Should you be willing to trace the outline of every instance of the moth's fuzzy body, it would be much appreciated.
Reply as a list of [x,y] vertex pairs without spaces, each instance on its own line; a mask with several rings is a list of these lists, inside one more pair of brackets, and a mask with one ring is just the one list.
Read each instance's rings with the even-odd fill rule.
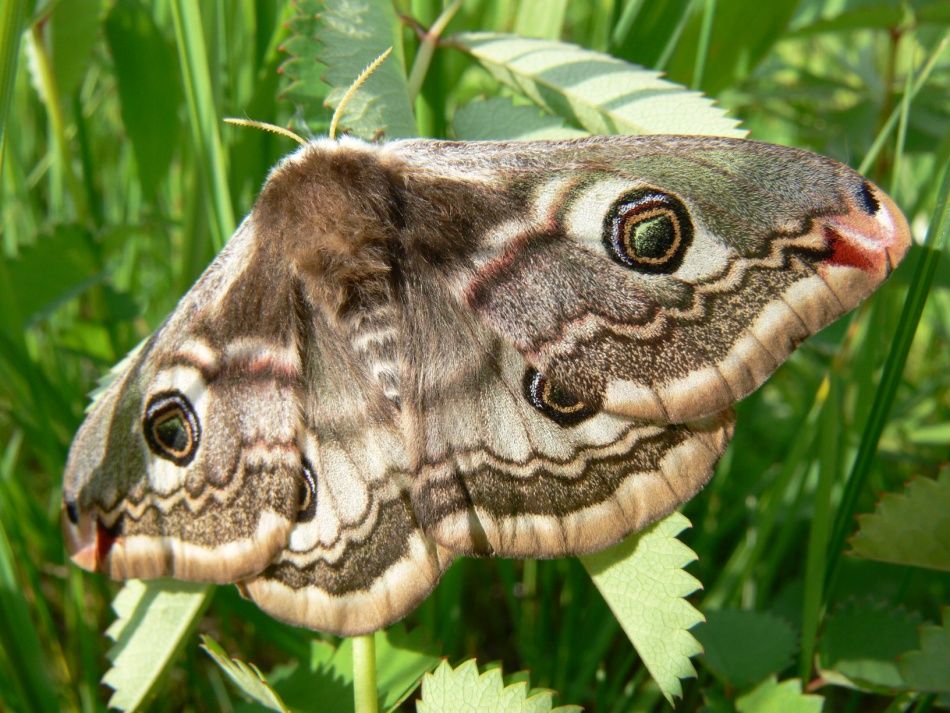
[[350,140],[313,142],[276,166],[249,217],[173,314],[97,402],[71,449],[64,486],[66,535],[78,563],[117,576],[174,576],[215,581],[243,580],[242,590],[280,619],[346,634],[376,629],[402,616],[426,595],[455,554],[548,557],[599,550],[662,516],[702,488],[732,433],[731,405],[762,383],[799,342],[860,301],[884,279],[907,249],[908,227],[890,199],[843,165],[801,151],[735,140],[681,137],[611,137],[564,142],[484,143],[405,141],[376,146]]

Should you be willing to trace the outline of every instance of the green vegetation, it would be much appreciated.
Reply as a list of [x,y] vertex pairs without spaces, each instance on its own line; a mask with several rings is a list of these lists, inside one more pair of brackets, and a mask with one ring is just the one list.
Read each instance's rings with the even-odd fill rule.
[[[0,541],[0,709],[16,711],[105,711],[108,702],[157,710],[352,710],[354,681],[365,691],[367,652],[374,652],[380,710],[451,710],[464,700],[478,710],[666,711],[673,695],[687,711],[923,711],[950,706],[950,273],[946,257],[950,218],[950,4],[940,0],[669,0],[521,0],[441,0],[284,1],[11,0],[0,5]],[[809,340],[763,389],[741,403],[735,439],[709,487],[679,514],[614,550],[580,561],[459,560],[407,623],[356,641],[344,641],[275,623],[230,587],[120,585],[80,571],[66,561],[59,527],[60,479],[67,448],[97,379],[156,326],[225,242],[277,158],[297,147],[282,136],[223,124],[223,116],[245,117],[289,127],[306,136],[326,133],[333,107],[363,67],[390,45],[395,51],[347,107],[342,128],[356,135],[476,138],[577,136],[586,133],[668,131],[720,134],[747,130],[753,138],[816,150],[857,167],[891,193],[911,221],[918,244],[884,288],[854,314]],[[623,62],[663,71],[671,83],[658,92],[655,75]],[[516,36],[545,40],[532,59]],[[668,613],[663,630],[651,628],[650,606]],[[598,81],[608,73],[624,73],[620,90]],[[688,87],[715,99],[736,123]]]

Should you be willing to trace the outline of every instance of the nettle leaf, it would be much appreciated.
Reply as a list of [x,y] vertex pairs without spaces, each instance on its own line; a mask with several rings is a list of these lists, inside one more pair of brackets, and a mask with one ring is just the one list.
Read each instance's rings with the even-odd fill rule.
[[696,627],[695,634],[703,648],[706,665],[716,676],[738,689],[744,689],[772,674],[778,673],[792,662],[792,658],[797,649],[797,635],[791,625],[784,620],[770,613],[754,611],[725,609],[706,612],[707,622]]
[[[418,134],[408,94],[401,41],[401,32],[391,0],[302,0],[298,5],[298,20],[292,24],[292,35],[284,45],[293,58],[282,67],[291,82],[286,94],[297,106],[303,117],[326,116],[325,112],[314,106],[316,100],[334,107],[361,72],[387,49],[393,46],[393,55],[378,68],[360,88],[347,105],[341,124],[347,132],[365,139],[414,137]],[[321,62],[325,67],[318,80],[313,65]],[[327,85],[332,88],[326,96],[322,89]]]
[[585,131],[567,126],[562,118],[543,113],[535,106],[517,105],[506,98],[496,97],[486,100],[476,100],[460,108],[454,116],[453,125],[456,137],[466,140],[501,140],[506,139],[529,140],[547,140],[575,138],[589,135]]
[[101,681],[114,690],[108,706],[125,711],[139,711],[155,691],[186,641],[210,599],[211,587],[206,584],[171,580],[129,580],[113,600],[112,607],[118,617],[105,633],[116,643],[107,654],[112,666]]
[[103,0],[72,0],[54,4],[48,18],[48,33],[46,41],[52,68],[61,97],[69,96],[77,87],[87,72],[94,46],[98,38],[101,12],[103,8]]
[[824,679],[834,684],[872,689],[900,689],[907,686],[898,670],[898,656],[917,646],[920,617],[916,614],[882,604],[849,602],[828,616],[818,648],[818,666]]
[[417,702],[416,713],[442,713],[446,711],[465,711],[469,713],[578,713],[583,709],[577,706],[561,706],[553,709],[553,693],[549,691],[531,693],[526,681],[519,681],[505,687],[501,670],[495,668],[480,674],[473,658],[454,669],[444,660],[433,673],[427,673],[422,682],[421,699]]
[[602,552],[580,558],[665,697],[672,704],[673,697],[682,697],[681,679],[696,676],[689,658],[702,652],[702,647],[688,630],[705,619],[685,598],[700,588],[700,582],[682,569],[697,558],[695,553],[675,537],[691,524],[683,514],[675,512],[648,528],[631,536],[615,547]]
[[821,696],[810,694],[803,694],[800,679],[790,679],[779,683],[773,675],[761,683],[752,690],[736,700],[736,710],[740,713],[774,713],[779,710],[783,713],[816,713],[822,710],[824,700]]
[[945,468],[936,479],[917,477],[910,482],[902,493],[888,493],[883,496],[873,514],[859,516],[860,530],[851,540],[852,554],[860,557],[894,563],[950,571],[950,468]]
[[289,713],[289,709],[284,704],[280,697],[267,682],[257,667],[234,658],[230,658],[221,646],[208,636],[202,636],[202,647],[246,697],[270,710],[280,713]]
[[516,90],[552,114],[563,116],[594,134],[692,134],[743,137],[746,132],[738,128],[738,123],[701,94],[660,78],[660,73],[567,43],[488,33],[465,33],[452,37],[452,44],[475,58],[500,82]]
[[950,606],[942,610],[942,626],[931,625],[920,627],[920,648],[903,655],[898,664],[900,673],[909,687],[917,691],[939,693],[950,693]]

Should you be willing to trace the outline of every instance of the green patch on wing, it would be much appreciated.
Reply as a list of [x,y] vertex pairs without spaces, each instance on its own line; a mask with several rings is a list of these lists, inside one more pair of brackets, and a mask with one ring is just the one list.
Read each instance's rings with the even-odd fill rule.
[[673,698],[682,696],[681,679],[697,675],[689,657],[702,653],[702,647],[689,630],[703,620],[703,616],[684,598],[700,588],[700,583],[682,568],[696,559],[695,553],[675,537],[691,524],[681,513],[675,512],[644,531],[633,535],[611,549],[581,558],[582,562],[666,698],[672,703]]
[[336,107],[346,91],[362,71],[388,48],[393,47],[393,56],[383,63],[360,88],[347,105],[341,124],[346,132],[365,139],[414,137],[417,133],[404,71],[401,30],[390,0],[301,0],[298,4],[298,13],[291,25],[291,36],[284,45],[291,57],[282,67],[290,82],[286,96],[296,104],[299,114],[311,120],[321,117],[309,127],[319,132],[325,131],[327,116],[323,104]]
[[609,56],[557,41],[521,38],[503,34],[483,33],[465,33],[452,37],[452,43],[475,58],[499,81],[525,96],[550,113],[568,118],[577,125],[594,134],[689,134],[743,137],[746,132],[738,128],[738,123],[701,94],[661,78],[660,73]]
[[936,479],[919,477],[911,481],[902,493],[888,493],[882,497],[874,513],[859,517],[860,529],[851,540],[852,554],[869,559],[946,571],[950,571],[950,468],[945,468]]
[[101,681],[114,690],[109,702],[110,707],[125,711],[140,710],[154,693],[185,643],[209,601],[212,588],[207,584],[167,580],[129,580],[113,600],[112,607],[118,616],[106,633],[115,643],[108,653],[112,666]]
[[792,663],[792,658],[797,649],[797,635],[793,628],[784,620],[770,613],[747,610],[735,610],[726,609],[709,611],[706,615],[707,621],[696,628],[695,634],[704,650],[705,665],[719,678],[737,689],[742,690],[760,681],[770,674],[776,674]]
[[465,711],[469,713],[579,713],[582,709],[575,705],[553,708],[553,693],[547,690],[535,691],[530,690],[527,682],[522,680],[505,686],[501,670],[494,668],[480,674],[473,658],[454,669],[444,660],[435,671],[426,675],[422,683],[421,699],[417,702],[416,713],[441,713],[445,711]]
[[898,656],[917,646],[920,617],[916,614],[882,604],[849,602],[828,616],[818,648],[818,665],[823,679],[831,683],[873,690],[892,690],[905,688],[905,684],[898,670]]
[[920,648],[902,656],[899,663],[900,673],[910,688],[919,691],[937,693],[950,693],[950,607],[944,607],[942,614],[942,626],[928,625],[920,628]]

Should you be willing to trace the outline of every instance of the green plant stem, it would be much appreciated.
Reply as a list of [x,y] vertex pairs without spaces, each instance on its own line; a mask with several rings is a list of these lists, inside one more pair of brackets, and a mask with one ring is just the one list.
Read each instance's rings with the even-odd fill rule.
[[850,529],[858,498],[865,486],[876,450],[899,386],[910,348],[941,257],[950,232],[950,161],[944,170],[937,202],[922,252],[918,260],[893,341],[856,455],[847,480],[828,547],[828,556],[825,578],[826,601],[833,589],[846,536]]
[[57,82],[43,38],[41,25],[37,23],[32,26],[29,37],[36,62],[37,78],[40,85],[40,92],[45,104],[58,155],[67,189],[73,202],[77,217],[80,222],[88,225],[90,217],[85,195],[82,185],[74,171],[66,135],[66,123]]
[[407,89],[410,102],[414,102],[420,91],[440,37],[448,24],[462,6],[462,0],[456,0],[442,12],[424,35],[414,61],[407,83]]
[[352,653],[354,678],[353,680],[355,713],[378,713],[378,697],[376,671],[375,646],[375,635],[371,633],[365,635],[354,637]]
[[173,19],[192,136],[197,153],[200,173],[211,200],[212,241],[216,250],[220,250],[235,228],[234,215],[227,178],[227,168],[216,114],[200,12],[200,4],[184,0],[174,0],[171,4]]

